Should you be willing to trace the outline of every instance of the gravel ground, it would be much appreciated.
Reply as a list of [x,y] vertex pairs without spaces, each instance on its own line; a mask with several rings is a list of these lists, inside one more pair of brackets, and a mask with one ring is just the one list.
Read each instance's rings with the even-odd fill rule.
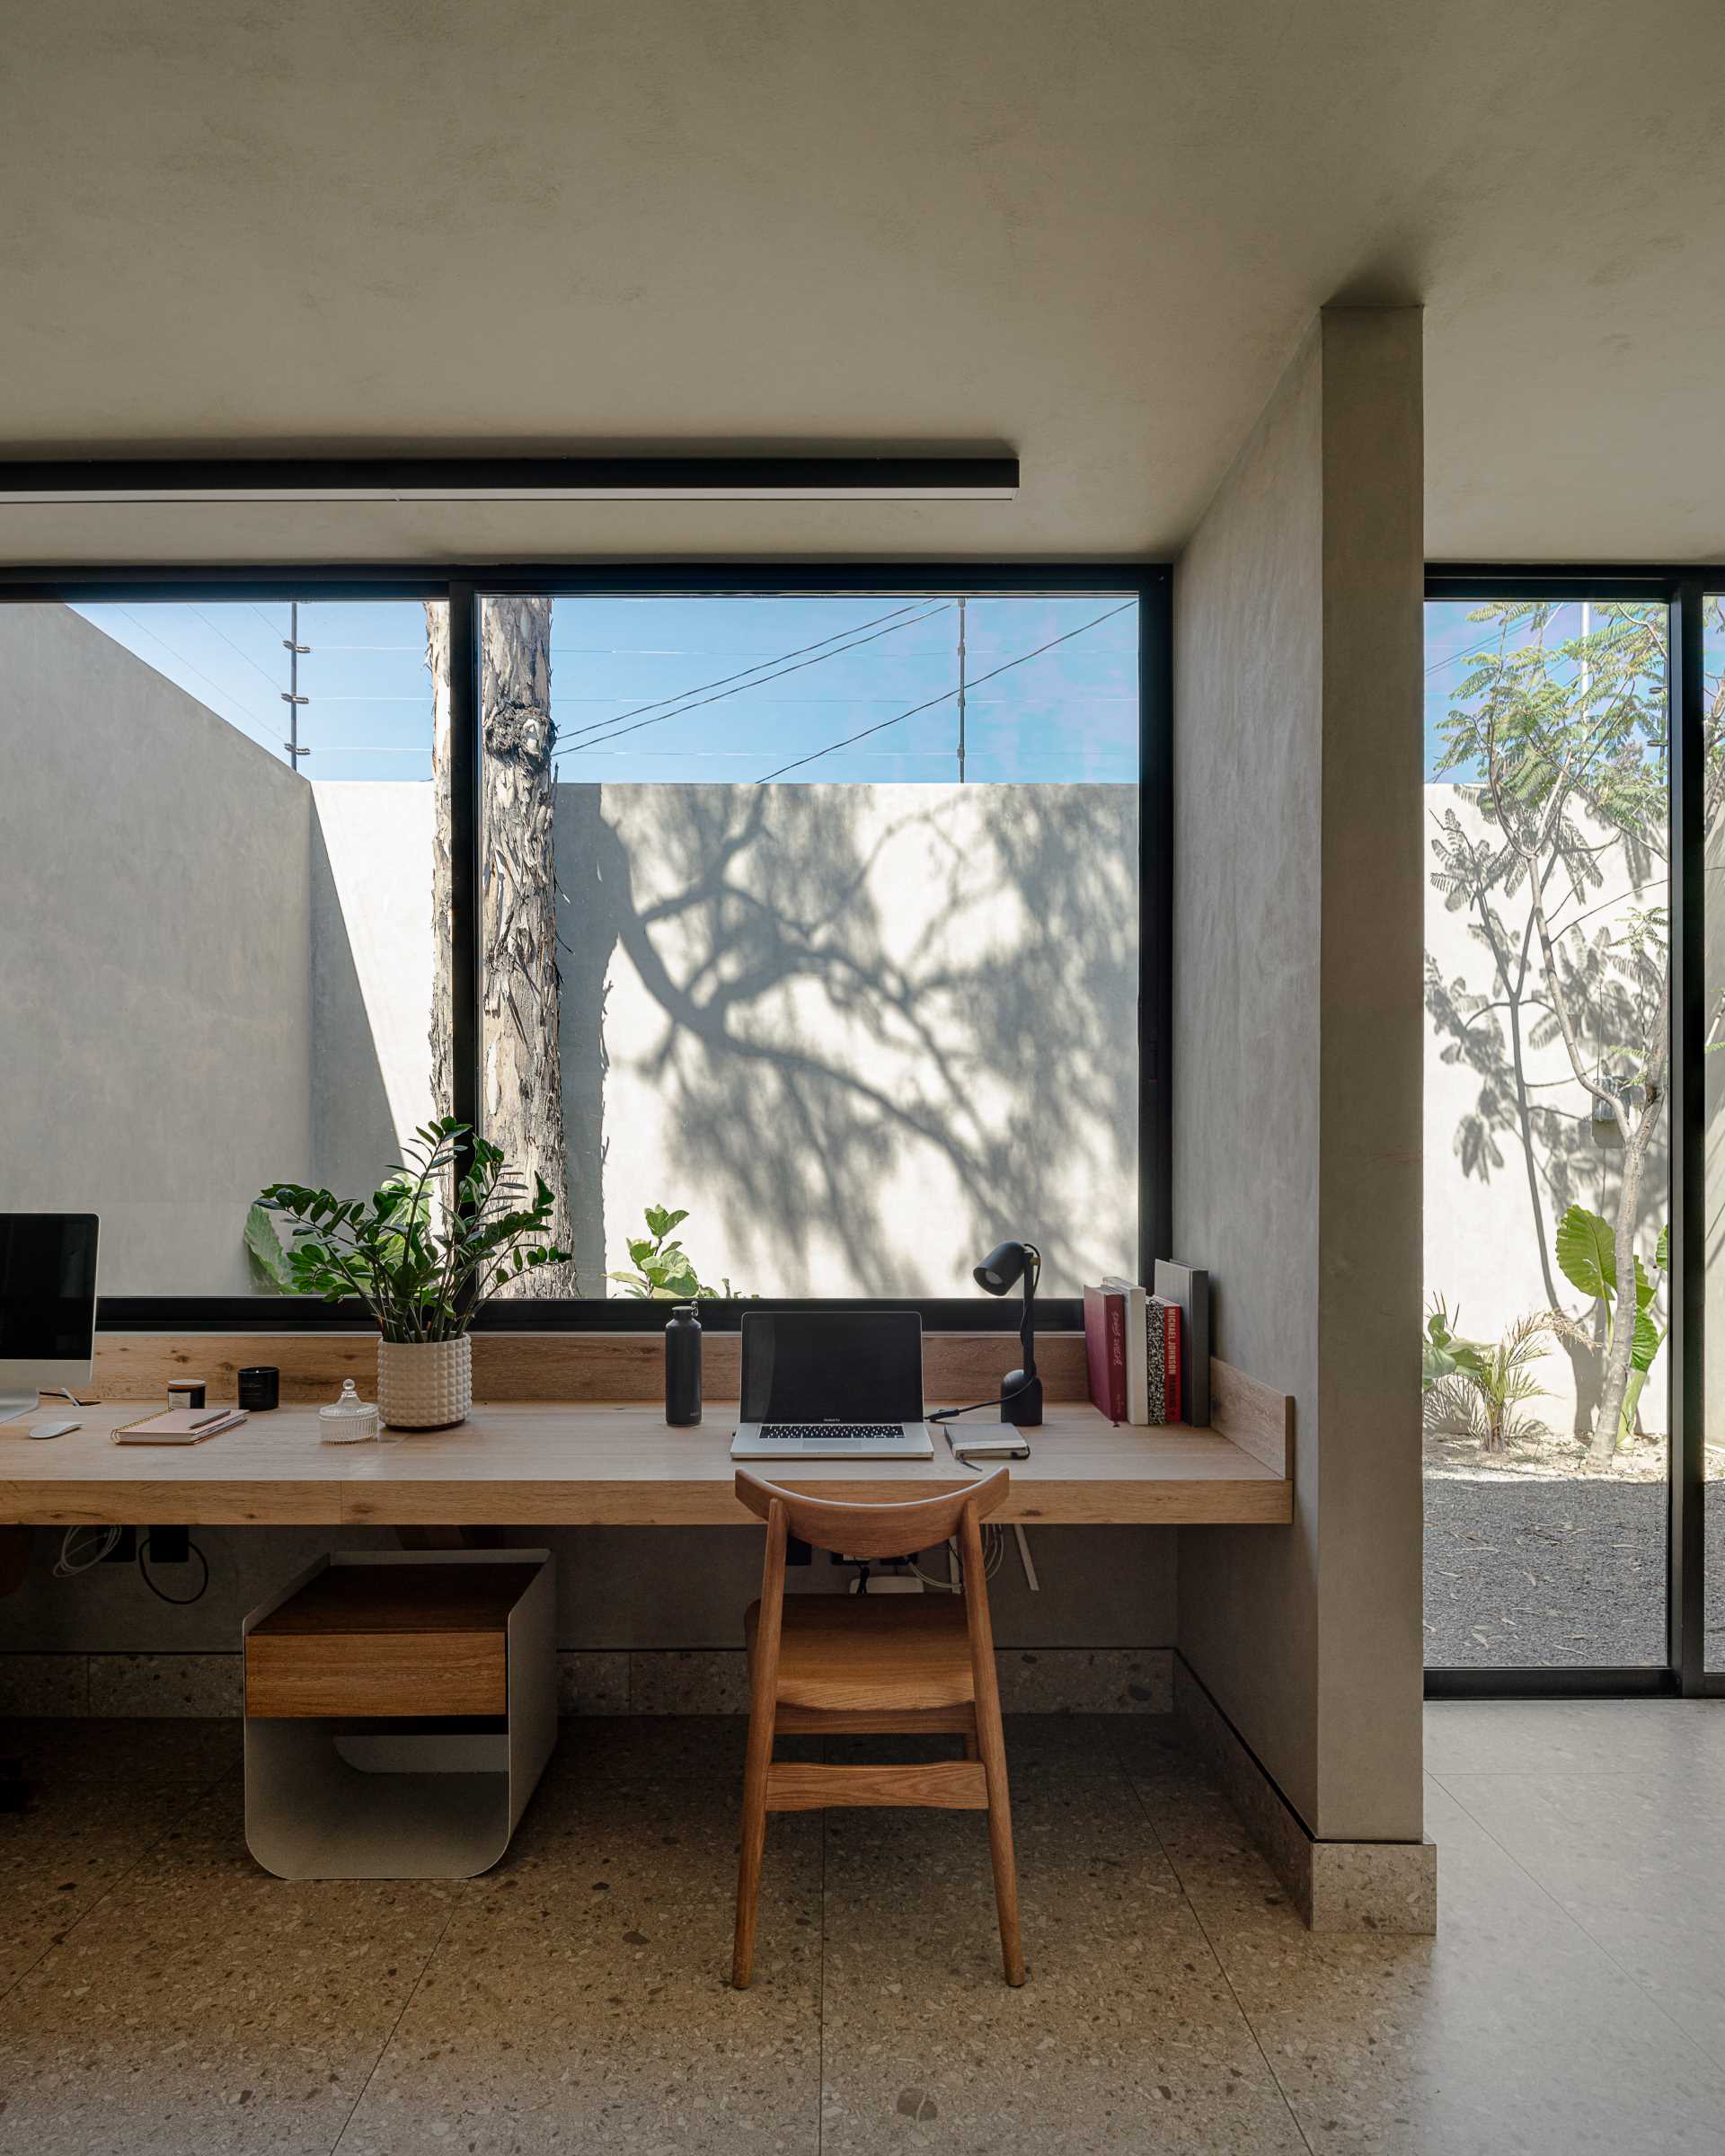
[[[1596,1666],[1665,1665],[1667,1493],[1664,1483],[1591,1478],[1502,1480],[1440,1474],[1425,1481],[1425,1624],[1427,1665],[1432,1667]],[[1712,1484],[1707,1511],[1709,1667],[1725,1668],[1725,1485]]]

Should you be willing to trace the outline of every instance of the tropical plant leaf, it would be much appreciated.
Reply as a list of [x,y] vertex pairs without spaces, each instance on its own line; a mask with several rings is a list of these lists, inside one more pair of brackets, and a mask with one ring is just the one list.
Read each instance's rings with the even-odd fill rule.
[[1636,1312],[1631,1361],[1632,1369],[1643,1373],[1650,1371],[1664,1340],[1667,1330],[1644,1306]]
[[243,1227],[243,1242],[255,1280],[260,1288],[280,1294],[298,1292],[292,1263],[276,1232],[270,1209],[260,1200],[250,1206]]
[[1571,1204],[1558,1224],[1553,1246],[1559,1267],[1570,1284],[1585,1295],[1611,1303],[1616,1286],[1614,1240],[1610,1226],[1600,1215],[1578,1204]]

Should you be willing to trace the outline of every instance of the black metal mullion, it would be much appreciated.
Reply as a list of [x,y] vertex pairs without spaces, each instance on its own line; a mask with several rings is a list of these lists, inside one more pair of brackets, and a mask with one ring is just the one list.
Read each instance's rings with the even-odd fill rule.
[[[461,581],[449,588],[450,747],[449,764],[451,857],[450,873],[451,916],[447,927],[451,950],[451,1106],[456,1120],[481,1131],[481,970],[480,930],[482,879],[481,774],[482,750],[480,704],[477,599],[473,584]],[[464,1142],[457,1157],[457,1171],[464,1174],[472,1162],[471,1144]]]
[[1139,1091],[1139,1278],[1150,1282],[1157,1258],[1172,1258],[1173,844],[1175,839],[1172,757],[1174,755],[1172,575],[1163,606],[1141,604],[1139,624],[1140,756],[1139,800],[1140,977],[1138,1020]]
[[1668,1358],[1670,1437],[1668,1460],[1670,1658],[1685,1695],[1700,1690],[1705,1662],[1704,1419],[1705,1211],[1704,1035],[1705,1031],[1705,779],[1703,624],[1704,591],[1699,576],[1683,578],[1674,596],[1670,641],[1670,709],[1673,742],[1670,1066],[1670,1332]]

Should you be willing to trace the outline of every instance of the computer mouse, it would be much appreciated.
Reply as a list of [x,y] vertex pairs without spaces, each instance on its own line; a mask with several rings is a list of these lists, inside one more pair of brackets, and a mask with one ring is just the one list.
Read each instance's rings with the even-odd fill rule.
[[28,1433],[31,1439],[52,1439],[77,1430],[82,1427],[78,1422],[70,1420],[51,1420],[38,1423],[31,1427]]

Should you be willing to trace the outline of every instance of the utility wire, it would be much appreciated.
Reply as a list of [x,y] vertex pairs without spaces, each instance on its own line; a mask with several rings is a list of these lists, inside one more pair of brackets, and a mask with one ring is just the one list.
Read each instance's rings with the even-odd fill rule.
[[[916,706],[787,764],[765,774],[757,783],[765,784],[918,714],[951,700],[960,693],[956,686]],[[1012,669],[1130,609],[1137,601],[1128,600],[1075,629],[1060,635],[982,676],[974,677],[969,685],[973,688]]]
[[[736,674],[693,686],[670,696],[655,699],[613,715],[607,720],[591,722],[572,730],[570,740],[633,719],[641,713],[659,712],[667,705],[684,705],[686,699],[703,697],[707,691],[724,690],[732,694],[741,691],[729,689],[727,685],[740,684],[746,686],[758,686],[779,676],[766,669],[784,667],[788,661],[801,659],[806,653],[818,653],[822,658],[840,655],[822,649],[827,645],[839,643],[844,650],[852,648],[841,641],[883,623],[908,626],[900,617],[912,613],[923,602],[917,601],[824,638],[812,644],[793,649],[767,660],[759,661]],[[760,681],[748,681],[749,676],[761,676]],[[819,663],[815,658],[804,663]],[[677,715],[665,711],[664,716]]]
[[[858,636],[837,650],[819,652],[816,657],[801,659],[797,664],[781,667],[777,671],[765,674],[760,680],[742,683],[741,686],[720,689],[717,694],[679,705],[677,709],[659,711],[654,716],[638,720],[632,724],[594,722],[578,730],[596,738],[592,740],[577,744],[575,747],[559,752],[554,761],[561,761],[563,755],[575,754],[650,726],[728,698],[845,653],[951,609],[956,602],[949,601],[914,615],[907,621],[889,617],[876,617],[889,621],[889,626],[877,629],[872,634]],[[606,724],[611,724],[611,730],[600,731]],[[632,716],[626,713],[619,715],[620,720]],[[760,668],[750,670],[759,674]]]
[[[206,685],[217,698],[237,707],[243,716],[269,731],[273,731],[273,721],[251,712],[239,698],[222,687],[199,668],[174,646],[123,606],[116,605],[114,611],[131,623],[143,634],[157,644],[190,674]],[[217,715],[234,723],[226,714],[217,711]],[[142,660],[147,666],[153,662]]]
[[195,606],[190,610],[211,629],[273,689],[275,685],[274,678],[203,609]]

